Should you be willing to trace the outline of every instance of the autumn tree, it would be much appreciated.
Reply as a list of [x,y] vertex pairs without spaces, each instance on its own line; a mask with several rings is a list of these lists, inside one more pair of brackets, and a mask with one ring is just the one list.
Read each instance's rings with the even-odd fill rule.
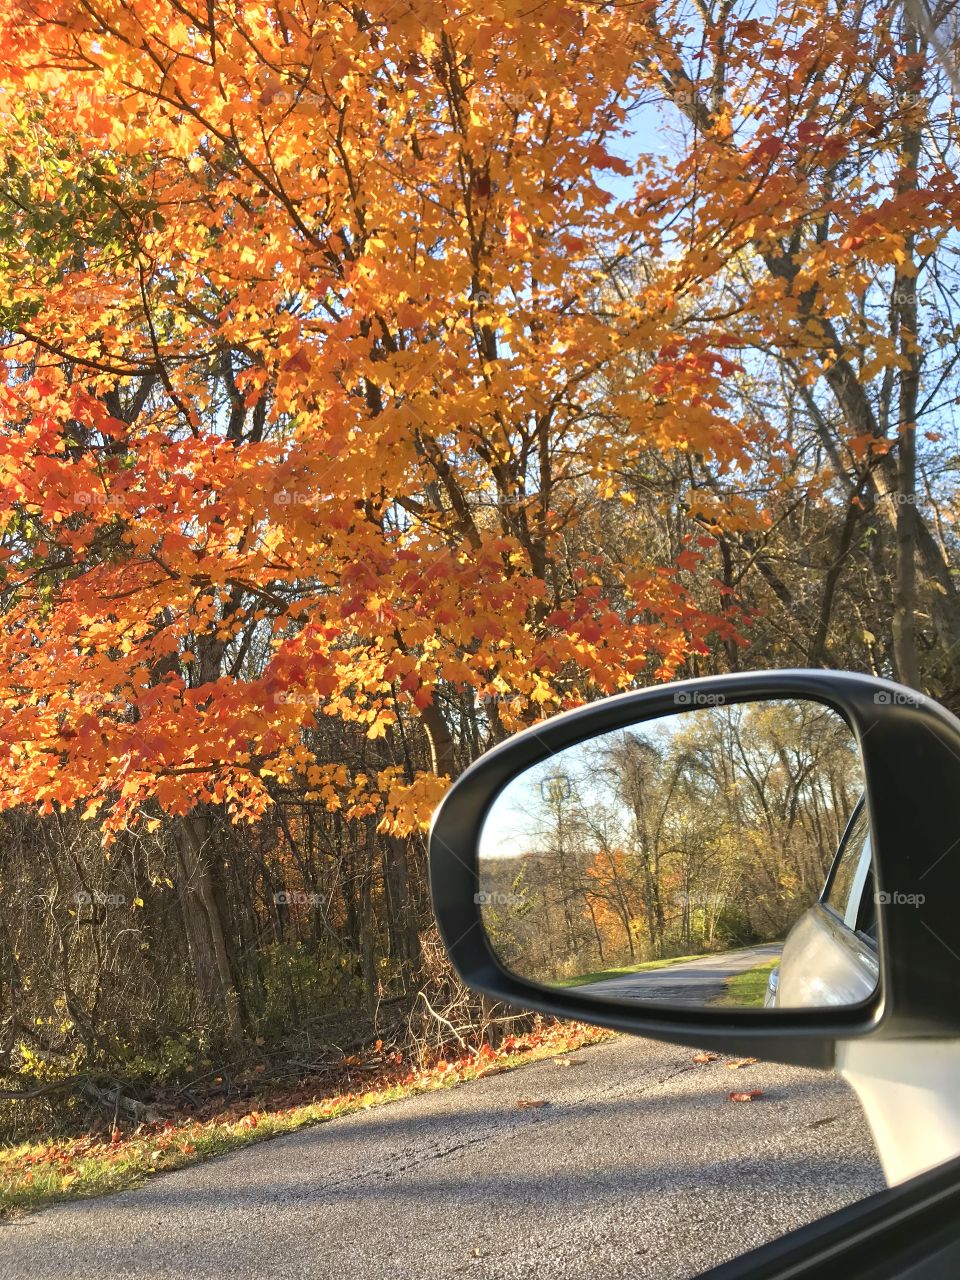
[[[352,813],[379,812],[382,832],[404,839],[423,824],[444,783],[464,763],[444,706],[462,690],[492,698],[490,733],[500,734],[565,702],[670,672],[724,620],[695,607],[670,565],[607,564],[619,590],[615,609],[589,564],[563,558],[563,532],[577,517],[575,480],[609,473],[618,442],[591,413],[598,370],[632,350],[660,350],[675,306],[661,287],[598,318],[589,304],[602,258],[657,239],[656,210],[612,199],[600,178],[629,168],[612,150],[630,107],[641,28],[628,10],[581,12],[550,4],[531,22],[505,4],[484,14],[453,6],[218,5],[196,12],[162,3],[12,6],[4,16],[4,271],[9,286],[3,475],[12,517],[5,534],[4,804],[82,810],[111,837],[142,818],[172,815],[183,919],[199,984],[232,1038],[242,1033],[213,814],[257,820],[273,801],[272,790],[305,777],[308,797],[341,804],[336,762],[317,757],[304,740],[319,716],[337,717],[387,744]],[[727,445],[714,357],[702,350],[684,366],[696,387],[696,407],[657,396],[633,417],[625,442],[667,434]],[[423,734],[430,765],[402,756],[403,739]]]
[[[855,663],[954,698],[960,619],[951,493],[955,492],[955,443],[936,446],[953,427],[949,410],[956,398],[956,109],[949,77],[934,57],[929,27],[908,7],[866,4],[852,7],[788,2],[746,17],[736,3],[697,5],[692,30],[678,28],[670,5],[650,9],[643,85],[675,129],[676,172],[668,188],[682,211],[674,227],[677,291],[684,299],[683,328],[703,341],[732,340],[741,371],[730,383],[732,412],[754,425],[750,482],[696,458],[688,471],[692,514],[716,535],[725,585],[738,589],[746,573],[763,580],[758,595],[791,618],[799,607],[809,621],[785,643],[812,665],[835,664],[843,650],[859,650]],[[857,627],[838,605],[848,581],[866,575],[882,603]],[[812,544],[820,570],[799,586],[787,565],[799,552],[795,541],[782,543],[782,533]],[[949,0],[932,8],[933,27],[955,28],[957,5]]]
[[[4,883],[57,904],[53,931],[32,929],[39,973],[104,840],[132,928],[164,939],[191,987],[186,1015],[171,993],[161,1016],[235,1043],[308,995],[292,955],[302,945],[330,971],[331,1005],[354,982],[367,1006],[416,984],[428,916],[422,834],[448,779],[501,737],[563,706],[677,674],[788,660],[871,668],[950,695],[960,616],[954,572],[956,493],[944,410],[955,390],[956,329],[952,299],[956,110],[932,68],[926,34],[878,3],[844,11],[822,0],[777,5],[759,18],[735,4],[424,3],[181,4],[180,0],[14,0],[0,16],[0,339],[3,349],[0,568],[0,807],[51,856],[3,865]],[[57,980],[83,1015],[110,1005],[112,968],[90,958],[114,928],[100,916]],[[24,992],[13,960],[30,915],[0,949],[0,990]],[[647,932],[667,930],[649,885]],[[11,995],[8,1028],[28,1020]]]

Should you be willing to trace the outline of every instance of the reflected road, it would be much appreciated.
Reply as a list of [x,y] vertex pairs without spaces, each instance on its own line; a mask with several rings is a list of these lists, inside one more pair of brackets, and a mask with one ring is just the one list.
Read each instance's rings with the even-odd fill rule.
[[782,943],[772,943],[741,950],[723,953],[656,969],[627,974],[567,989],[598,997],[703,1005],[724,995],[726,980],[743,972],[778,958],[782,949]]

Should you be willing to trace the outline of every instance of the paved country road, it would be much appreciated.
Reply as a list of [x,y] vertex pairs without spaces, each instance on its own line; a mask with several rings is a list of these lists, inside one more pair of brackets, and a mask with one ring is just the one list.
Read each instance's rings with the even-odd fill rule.
[[661,968],[626,974],[571,989],[594,995],[699,1005],[707,1003],[724,994],[726,979],[778,958],[782,950],[782,943],[775,943],[705,957]]
[[[5,1280],[327,1280],[508,1280],[512,1277],[670,1280],[686,1276],[881,1188],[877,1159],[857,1102],[838,1077],[761,1063],[732,1071],[722,1058],[705,1065],[692,1064],[692,1050],[625,1038],[552,1060],[348,1117],[153,1179],[146,1187],[100,1200],[65,1205],[0,1225],[0,1276]],[[734,1089],[763,1088],[762,1100],[733,1104],[726,1097]],[[517,1108],[518,1098],[549,1100],[539,1109]]]

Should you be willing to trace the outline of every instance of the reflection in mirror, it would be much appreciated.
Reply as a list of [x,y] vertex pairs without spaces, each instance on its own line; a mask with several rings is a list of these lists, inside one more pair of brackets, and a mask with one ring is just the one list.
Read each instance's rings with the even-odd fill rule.
[[480,835],[478,900],[484,927],[500,962],[525,980],[597,997],[733,1007],[816,1006],[860,1003],[874,991],[878,975],[873,878],[859,751],[848,725],[834,710],[814,701],[778,700],[692,708],[590,739],[559,752],[513,779],[493,802]]

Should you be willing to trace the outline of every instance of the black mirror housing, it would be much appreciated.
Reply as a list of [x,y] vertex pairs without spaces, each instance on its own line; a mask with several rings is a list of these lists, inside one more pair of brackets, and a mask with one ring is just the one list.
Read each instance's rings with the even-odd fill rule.
[[[455,782],[435,815],[429,838],[430,881],[434,909],[442,939],[457,971],[467,984],[491,998],[544,1013],[681,1044],[809,1066],[833,1066],[836,1041],[869,1036],[887,1039],[954,1038],[960,1030],[960,722],[937,703],[898,684],[853,673],[793,670],[708,677],[617,695],[546,720],[488,751]],[[479,914],[478,841],[486,813],[501,790],[522,771],[589,737],[714,702],[730,704],[792,697],[823,703],[840,714],[852,730],[861,752],[876,877],[880,982],[872,998],[854,1007],[809,1009],[645,1008],[627,1000],[605,999],[601,1004],[574,990],[549,989],[519,977],[500,964],[487,939]]]

